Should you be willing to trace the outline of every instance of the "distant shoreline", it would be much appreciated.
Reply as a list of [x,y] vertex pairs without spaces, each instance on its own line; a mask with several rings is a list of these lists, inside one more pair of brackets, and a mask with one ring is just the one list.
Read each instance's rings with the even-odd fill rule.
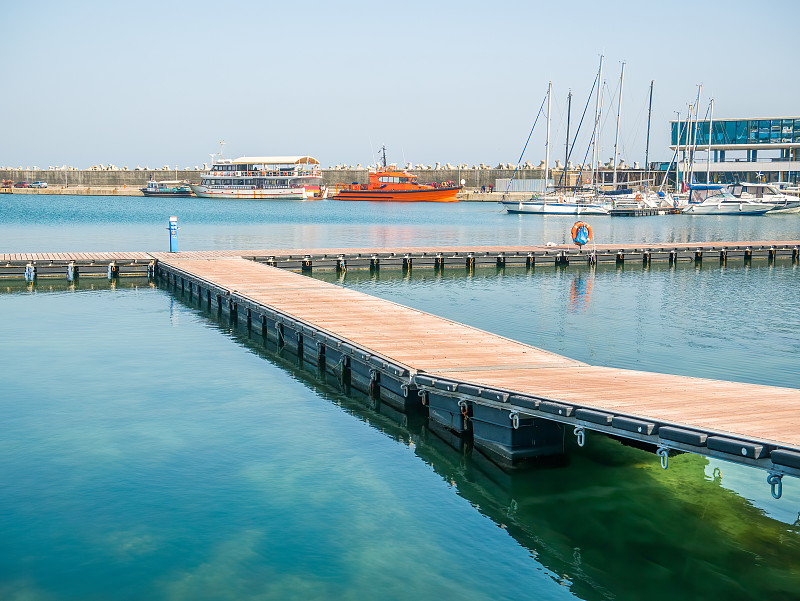
[[[48,185],[48,188],[12,188],[13,194],[28,195],[72,195],[95,196],[112,196],[143,197],[144,195],[136,186],[78,186]],[[478,190],[470,189],[459,193],[457,197],[460,202],[498,202],[504,194],[500,192],[482,192]],[[531,192],[518,192],[508,194],[512,200],[525,200],[531,196]],[[0,195],[1,202],[4,195]]]

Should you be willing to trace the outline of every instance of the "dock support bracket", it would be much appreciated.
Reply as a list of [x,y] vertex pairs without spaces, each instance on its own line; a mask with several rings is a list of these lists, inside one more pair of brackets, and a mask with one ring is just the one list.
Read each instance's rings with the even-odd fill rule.
[[535,257],[534,253],[530,252],[527,254],[526,261],[526,268],[530,268],[534,266],[535,264]]
[[36,266],[32,263],[28,263],[25,268],[25,272],[24,277],[25,281],[31,282],[35,280],[37,276],[37,270]]
[[782,495],[782,479],[783,475],[779,473],[774,472],[770,472],[767,478],[767,482],[771,488],[771,494],[774,499],[780,499]]
[[694,254],[694,258],[696,263],[701,263],[703,258],[703,251],[699,249],[697,249]]
[[301,272],[311,272],[312,270],[312,261],[310,257],[306,256],[302,261],[301,264]]
[[78,277],[79,273],[79,269],[72,260],[67,266],[66,277],[67,281],[74,281]]
[[657,454],[660,459],[661,467],[665,470],[668,468],[669,448],[661,446],[657,450]]
[[376,271],[379,270],[380,266],[380,259],[375,255],[373,255],[370,259],[370,270]]
[[107,276],[109,280],[119,276],[119,267],[114,260],[108,264],[107,272]]

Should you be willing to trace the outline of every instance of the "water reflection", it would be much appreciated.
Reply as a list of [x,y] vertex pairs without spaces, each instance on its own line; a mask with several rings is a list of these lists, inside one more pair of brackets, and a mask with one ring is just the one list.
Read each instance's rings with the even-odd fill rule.
[[67,293],[85,292],[120,289],[154,288],[155,284],[145,276],[127,276],[110,279],[105,277],[83,276],[70,282],[63,278],[38,278],[32,282],[28,282],[20,278],[0,279],[0,294]]
[[570,286],[570,297],[569,304],[571,313],[584,313],[589,304],[594,277],[593,271],[586,275],[581,272],[574,275]]
[[[795,523],[786,524],[772,518],[748,500],[724,487],[721,476],[707,477],[708,461],[700,456],[684,455],[671,459],[669,471],[663,471],[653,456],[598,435],[590,435],[583,449],[568,439],[566,466],[511,473],[502,471],[461,438],[431,430],[423,414],[405,415],[368,396],[341,387],[340,383],[256,334],[219,318],[179,292],[172,292],[178,300],[242,346],[280,368],[356,418],[412,450],[462,497],[528,550],[531,557],[552,580],[568,588],[577,597],[585,600],[646,598],[654,601],[679,599],[790,599],[800,585],[800,527]],[[537,597],[525,581],[496,583],[520,598]]]
[[729,260],[723,267],[717,261],[687,262],[671,266],[661,261],[645,267],[640,263],[586,265],[517,267],[478,267],[472,272],[451,266],[439,272],[415,267],[411,272],[383,268],[373,274],[366,270],[349,270],[344,274],[315,270],[313,277],[365,292],[582,361],[607,366],[788,387],[800,388],[800,340],[793,333],[800,329],[800,314],[796,310],[798,264],[783,258],[771,264],[765,260],[746,262]]

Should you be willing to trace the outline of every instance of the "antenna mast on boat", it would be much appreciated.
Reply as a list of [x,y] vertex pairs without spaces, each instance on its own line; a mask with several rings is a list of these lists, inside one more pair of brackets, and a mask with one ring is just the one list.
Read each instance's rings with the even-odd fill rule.
[[689,162],[689,185],[693,184],[694,176],[693,172],[694,166],[694,156],[696,149],[697,133],[697,129],[699,113],[699,106],[701,94],[702,84],[698,84],[698,91],[694,113],[694,127],[692,133],[691,131],[692,137],[691,150]]
[[710,180],[710,169],[711,147],[712,142],[713,138],[713,108],[714,102],[713,97],[710,101],[710,105],[709,126],[709,134],[707,148],[706,183],[707,185],[711,183]]
[[625,63],[623,60],[621,69],[619,97],[618,102],[618,111],[616,127],[614,150],[613,182],[613,189],[616,190],[617,184],[617,167],[618,147],[619,129],[621,114],[621,104],[623,85]]
[[386,150],[385,145],[382,145],[379,151],[383,165],[383,167],[387,167]]
[[544,181],[545,191],[547,190],[547,184],[549,172],[550,144],[549,146],[551,114],[551,104],[552,82],[548,82],[547,103],[547,116],[546,139],[546,151]]
[[646,143],[645,166],[645,190],[649,189],[649,154],[650,132],[652,105],[652,101],[654,80],[651,80],[649,99],[647,130]]
[[564,173],[565,177],[563,177],[565,190],[569,183],[566,175],[569,156],[569,133],[570,119],[571,105],[572,93],[569,89],[568,98],[567,123],[566,128],[565,154]]
[[603,56],[601,53],[600,60],[600,64],[598,74],[598,88],[596,100],[595,122],[592,143],[592,182],[597,190],[597,178],[599,170],[597,165],[598,155],[597,141],[599,134],[600,106],[600,99],[602,92],[602,74]]
[[689,171],[689,149],[690,131],[691,129],[693,105],[688,104],[686,122],[683,150],[683,171],[684,185]]

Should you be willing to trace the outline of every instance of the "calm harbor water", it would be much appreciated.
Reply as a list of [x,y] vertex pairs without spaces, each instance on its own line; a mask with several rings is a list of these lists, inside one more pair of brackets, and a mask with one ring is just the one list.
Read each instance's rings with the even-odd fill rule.
[[[169,215],[177,215],[179,222],[179,250],[355,247],[433,245],[468,245],[568,243],[573,216],[507,215],[497,203],[367,203],[334,201],[296,202],[229,200],[190,198],[109,197],[16,195],[4,196],[0,205],[0,252],[29,252],[133,250],[169,250],[166,228]],[[636,242],[681,242],[727,240],[795,240],[800,238],[800,215],[732,216],[695,216],[673,215],[642,219],[599,217],[590,219],[597,243]]]
[[[764,473],[688,455],[673,458],[665,472],[653,456],[595,435],[582,450],[571,441],[567,465],[507,475],[470,449],[433,434],[421,418],[404,416],[349,393],[181,297],[139,279],[83,279],[73,286],[59,280],[0,281],[0,310],[5,319],[0,345],[0,422],[5,426],[0,442],[0,599],[442,599],[796,599],[800,584],[800,484],[789,478],[780,501],[771,500]],[[800,388],[796,264],[753,261],[751,265],[614,266],[522,269],[432,270],[318,273],[320,277],[593,363]],[[166,216],[179,215],[183,248],[286,247],[559,242],[568,221],[511,217],[483,205],[405,207],[324,203],[262,203],[154,205],[151,200],[86,197],[39,197],[53,204],[44,215],[33,207],[0,208],[0,252],[34,250],[162,249],[166,244]],[[799,216],[730,219],[674,217],[591,221],[596,232],[619,241],[658,239],[798,239]]]

